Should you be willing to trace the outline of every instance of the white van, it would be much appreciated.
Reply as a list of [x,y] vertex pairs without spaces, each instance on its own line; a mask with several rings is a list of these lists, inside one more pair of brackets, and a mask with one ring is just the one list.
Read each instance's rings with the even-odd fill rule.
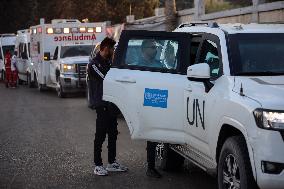
[[[63,63],[57,53],[60,53],[61,48],[72,45],[88,45],[92,46],[103,40],[106,36],[106,22],[90,23],[82,23],[78,20],[72,19],[56,19],[51,21],[51,24],[45,24],[43,20],[41,24],[36,26],[31,26],[31,56],[32,62],[28,76],[28,81],[29,85],[35,84],[41,92],[44,88],[53,88],[57,90],[60,97],[63,97],[63,94],[71,92],[79,92],[76,90],[71,90],[72,87],[62,87],[63,81],[69,81],[66,83],[74,83],[77,88],[85,88],[81,84],[85,84],[85,68],[83,73],[79,68],[87,67],[86,66],[89,60],[87,57],[84,62],[78,61],[77,58],[69,58],[68,65],[65,70],[64,65],[68,63]],[[59,79],[59,77],[63,78],[64,75],[64,80]],[[72,73],[69,71],[72,70]]]
[[0,34],[0,72],[2,81],[4,79],[5,69],[5,53],[7,50],[10,51],[11,55],[14,53],[14,49],[15,45],[16,35],[14,34]]
[[30,49],[30,33],[28,29],[24,30],[21,30],[17,31],[17,34],[15,46],[15,51],[17,51],[17,59],[16,63],[18,71],[19,83],[21,84],[23,81],[27,82],[27,73],[29,72],[30,64],[31,66]]

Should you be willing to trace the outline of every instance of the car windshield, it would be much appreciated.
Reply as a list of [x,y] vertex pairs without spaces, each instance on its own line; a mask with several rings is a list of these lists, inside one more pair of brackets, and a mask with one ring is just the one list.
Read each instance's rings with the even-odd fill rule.
[[63,46],[61,49],[60,57],[63,58],[69,57],[82,56],[89,56],[91,52],[92,48],[92,46],[90,45],[78,45],[74,46]]
[[265,33],[261,34],[250,33],[252,34],[235,34],[229,35],[228,41],[230,50],[231,70],[232,75],[250,75],[254,76],[278,75],[284,75],[284,34],[277,33],[271,34]]
[[3,52],[4,54],[4,56],[7,50],[10,51],[11,54],[14,54],[14,47],[16,46],[11,45],[9,46],[2,46]]

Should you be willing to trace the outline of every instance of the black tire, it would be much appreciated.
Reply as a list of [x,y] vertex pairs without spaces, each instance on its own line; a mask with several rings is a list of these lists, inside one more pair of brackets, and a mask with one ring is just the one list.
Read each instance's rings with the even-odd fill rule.
[[17,81],[17,82],[19,85],[23,85],[23,81],[22,80],[18,78]]
[[9,88],[9,85],[8,80],[6,83],[6,74],[4,70],[2,70],[3,72],[2,71],[3,76],[3,80],[5,83],[5,87],[8,88]]
[[35,82],[35,85],[40,92],[43,92],[44,91],[44,87],[43,84],[40,84],[37,79],[36,75],[34,76],[35,80],[34,78]]
[[5,78],[4,71],[5,70],[1,70],[1,79],[3,82]]
[[31,79],[31,74],[29,73],[27,73],[27,84],[29,88],[34,88],[35,86],[35,82],[32,82]]
[[[182,169],[184,164],[184,157],[179,154],[171,149],[169,146],[169,144],[157,144],[159,145],[163,145],[162,150],[159,154],[157,150],[160,148],[156,148],[156,166],[161,168],[162,170],[167,171],[178,171]],[[162,155],[160,156],[162,157],[157,157],[158,154]]]
[[253,175],[246,143],[244,138],[241,136],[234,136],[227,139],[223,145],[219,159],[218,168],[218,183],[219,189],[229,189],[233,188],[240,189],[253,189],[257,188]]
[[62,87],[60,81],[59,84],[59,88],[57,90],[57,94],[59,98],[65,98],[66,97],[66,93],[63,92]]
[[34,87],[37,88],[38,88],[38,83],[36,74],[34,72]]
[[38,90],[41,92],[45,91],[44,90],[43,84],[38,84]]

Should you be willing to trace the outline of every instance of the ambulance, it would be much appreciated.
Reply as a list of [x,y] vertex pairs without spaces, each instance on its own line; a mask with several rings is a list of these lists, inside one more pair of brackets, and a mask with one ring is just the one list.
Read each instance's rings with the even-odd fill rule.
[[1,79],[4,80],[5,70],[5,54],[7,50],[10,51],[11,55],[14,53],[14,49],[15,45],[16,35],[12,33],[8,33],[10,34],[0,34],[0,69]]
[[28,29],[24,29],[26,30],[18,30],[17,33],[15,47],[15,51],[17,51],[17,55],[16,62],[18,72],[19,84],[24,83],[22,82],[27,82],[28,79],[27,74],[31,65],[30,48],[30,30]]
[[38,87],[39,91],[42,91],[48,88],[56,89],[59,97],[65,97],[67,93],[84,92],[86,84],[86,68],[92,48],[95,45],[106,37],[106,22],[88,23],[82,23],[78,20],[74,19],[55,19],[51,21],[51,24],[46,24],[42,18],[40,25],[30,27],[31,33],[31,45],[30,49],[31,53],[31,64],[28,73],[28,78],[27,80],[29,85]]

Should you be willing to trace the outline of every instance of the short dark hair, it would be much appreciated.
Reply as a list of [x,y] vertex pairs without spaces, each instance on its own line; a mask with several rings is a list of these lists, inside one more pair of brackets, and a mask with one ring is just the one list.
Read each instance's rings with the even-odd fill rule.
[[143,50],[146,46],[146,45],[150,44],[155,43],[155,40],[153,39],[146,39],[142,41],[141,47]]
[[106,47],[111,48],[113,48],[116,43],[116,41],[108,37],[104,38],[103,40],[100,44],[100,50],[102,50]]

